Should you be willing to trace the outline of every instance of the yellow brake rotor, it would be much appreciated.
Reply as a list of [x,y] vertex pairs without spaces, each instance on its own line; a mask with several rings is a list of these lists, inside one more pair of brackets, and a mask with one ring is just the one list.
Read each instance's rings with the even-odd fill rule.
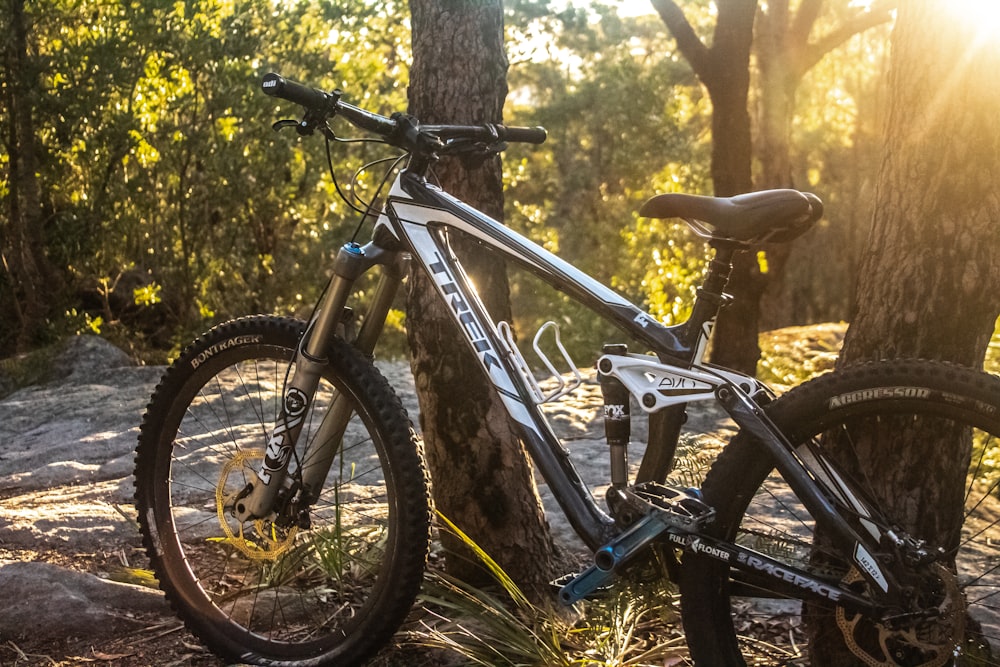
[[245,449],[236,452],[230,460],[223,466],[216,488],[216,506],[219,523],[225,537],[215,539],[233,546],[251,560],[275,560],[290,548],[297,532],[297,526],[293,525],[285,529],[278,529],[272,522],[261,519],[253,520],[253,533],[249,539],[244,530],[244,524],[240,522],[238,535],[234,533],[227,520],[226,503],[234,494],[226,496],[225,487],[231,473],[244,468],[253,471],[253,466],[247,463],[251,461],[262,461],[264,457],[264,449]]

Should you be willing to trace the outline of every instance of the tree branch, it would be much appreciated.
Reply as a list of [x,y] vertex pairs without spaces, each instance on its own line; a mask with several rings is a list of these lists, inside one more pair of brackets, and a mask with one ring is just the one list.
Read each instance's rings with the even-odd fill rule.
[[683,12],[673,0],[651,0],[651,3],[676,40],[679,49],[691,66],[697,76],[704,82],[706,77],[711,78],[710,67],[710,51],[698,37]]
[[814,66],[828,53],[841,45],[851,37],[878,25],[888,22],[893,18],[893,11],[897,5],[896,0],[890,0],[874,4],[867,10],[860,11],[847,20],[836,29],[821,38],[803,50],[801,60],[798,64],[798,73],[803,74]]
[[811,31],[822,10],[824,0],[802,0],[802,1],[792,21],[790,29],[790,42],[795,44],[806,45]]

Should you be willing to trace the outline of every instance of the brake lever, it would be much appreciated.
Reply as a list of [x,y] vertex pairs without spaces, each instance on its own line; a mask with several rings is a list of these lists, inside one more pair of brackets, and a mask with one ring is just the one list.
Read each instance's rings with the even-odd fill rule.
[[463,145],[452,151],[451,154],[457,156],[465,168],[472,169],[482,166],[486,161],[500,153],[508,147],[506,142],[499,141],[488,144],[481,142],[476,142]]
[[289,127],[296,127],[299,125],[299,121],[292,119],[283,119],[277,121],[273,123],[272,128],[275,131],[279,131],[282,129]]

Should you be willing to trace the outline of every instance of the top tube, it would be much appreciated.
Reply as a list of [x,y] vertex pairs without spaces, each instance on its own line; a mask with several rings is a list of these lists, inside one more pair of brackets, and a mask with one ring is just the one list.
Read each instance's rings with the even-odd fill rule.
[[475,238],[600,315],[628,334],[639,339],[659,355],[665,355],[675,361],[693,362],[696,350],[683,342],[687,339],[687,323],[667,327],[617,293],[565,261],[497,221],[428,182],[413,170],[405,170],[398,176],[385,207],[397,226],[413,225],[454,228]]

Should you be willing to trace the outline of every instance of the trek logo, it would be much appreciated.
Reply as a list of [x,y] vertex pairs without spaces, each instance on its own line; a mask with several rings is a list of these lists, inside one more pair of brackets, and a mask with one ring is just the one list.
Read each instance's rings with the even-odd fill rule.
[[284,418],[275,427],[269,439],[265,452],[264,464],[258,472],[259,479],[266,485],[270,484],[273,473],[283,469],[289,462],[292,446],[286,443],[286,435],[288,431],[295,428],[301,423],[308,404],[308,400],[304,393],[293,387],[286,394],[284,400]]
[[470,306],[463,298],[451,273],[439,253],[435,252],[437,260],[428,266],[434,279],[442,290],[449,305],[455,313],[486,369],[489,374],[491,366],[503,369],[494,350],[474,316]]

